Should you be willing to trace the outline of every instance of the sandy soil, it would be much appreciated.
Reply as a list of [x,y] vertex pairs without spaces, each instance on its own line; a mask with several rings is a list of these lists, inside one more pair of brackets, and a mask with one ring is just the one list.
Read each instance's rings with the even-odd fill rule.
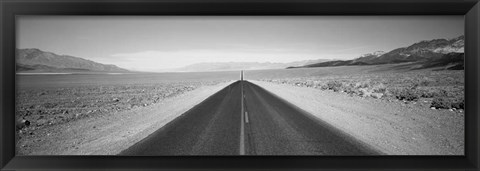
[[420,102],[412,102],[407,103],[400,101],[393,101],[355,96],[329,91],[325,91],[313,88],[303,87],[259,81],[250,81],[260,86],[326,122],[366,143],[370,144],[387,155],[464,155],[464,114],[461,110],[453,111],[444,109],[440,110],[427,108]]
[[112,155],[117,154],[150,134],[172,120],[185,112],[211,95],[233,82],[226,82],[211,86],[204,86],[177,96],[166,99],[153,105],[125,111],[114,112],[81,119],[56,125],[35,131],[35,136],[27,141],[19,141],[17,148],[18,155]]

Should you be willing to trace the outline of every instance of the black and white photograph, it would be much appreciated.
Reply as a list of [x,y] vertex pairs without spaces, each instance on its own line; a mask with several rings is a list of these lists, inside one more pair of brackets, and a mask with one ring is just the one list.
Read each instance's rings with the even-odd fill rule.
[[16,156],[72,155],[173,156],[409,156],[465,156],[465,55],[464,16],[454,15],[396,16],[392,15],[360,16],[124,16],[20,15],[16,17],[15,92],[15,120]]

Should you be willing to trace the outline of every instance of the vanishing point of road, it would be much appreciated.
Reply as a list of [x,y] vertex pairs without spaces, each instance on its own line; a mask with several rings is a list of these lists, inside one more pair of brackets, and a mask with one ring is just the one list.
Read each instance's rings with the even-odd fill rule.
[[379,153],[367,144],[361,142],[313,116],[262,88],[247,81],[242,80],[235,82],[211,96],[202,102],[134,145],[121,152],[120,155],[153,155],[158,156],[189,155],[348,155],[378,155]]

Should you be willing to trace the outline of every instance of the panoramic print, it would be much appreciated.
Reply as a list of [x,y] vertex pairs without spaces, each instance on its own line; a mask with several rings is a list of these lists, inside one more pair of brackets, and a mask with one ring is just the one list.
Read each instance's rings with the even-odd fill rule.
[[114,155],[137,156],[236,156],[241,155],[308,156],[432,155],[464,155],[465,76],[464,67],[464,16],[219,16],[17,16],[16,21],[16,155]]

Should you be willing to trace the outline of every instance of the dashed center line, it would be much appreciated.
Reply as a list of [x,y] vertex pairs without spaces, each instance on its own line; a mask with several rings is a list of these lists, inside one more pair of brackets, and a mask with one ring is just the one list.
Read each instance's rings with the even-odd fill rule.
[[240,134],[240,144],[239,151],[240,155],[245,155],[245,147],[244,140],[245,142],[244,133],[244,114],[243,116],[244,110],[244,97],[243,82],[244,81],[240,82],[241,90],[241,118],[240,123],[241,121]]
[[249,123],[248,114],[247,110],[246,112],[245,110],[245,123]]

